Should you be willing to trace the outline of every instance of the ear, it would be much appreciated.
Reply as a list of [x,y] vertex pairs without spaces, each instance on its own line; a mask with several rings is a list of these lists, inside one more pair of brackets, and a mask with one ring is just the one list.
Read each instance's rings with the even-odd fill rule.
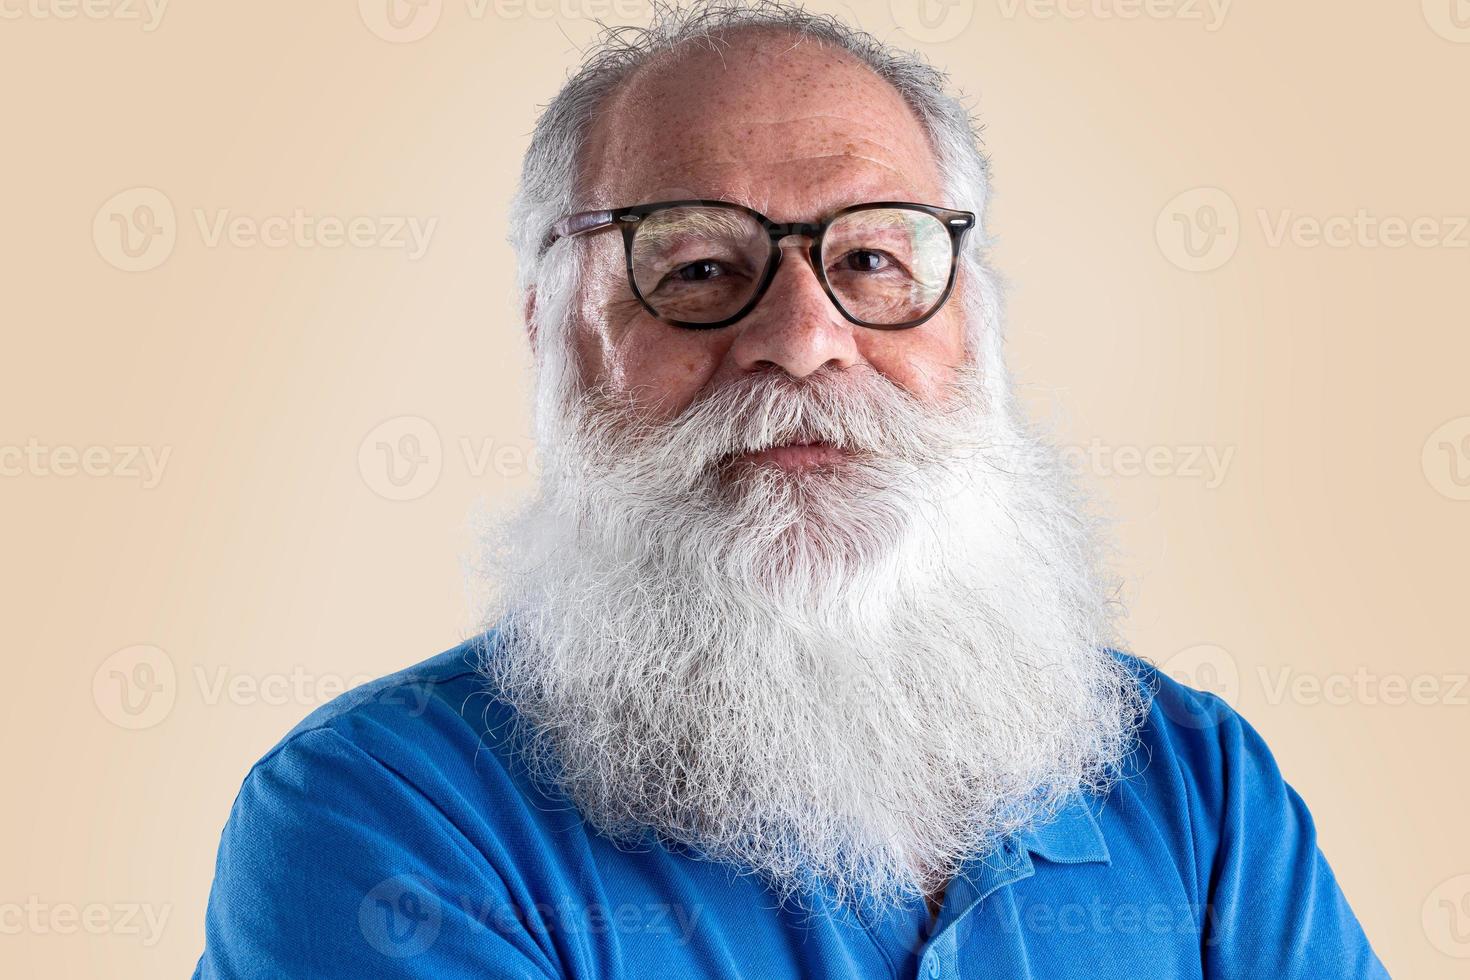
[[537,346],[536,303],[535,287],[531,287],[525,294],[523,309],[524,322],[533,355],[536,353]]

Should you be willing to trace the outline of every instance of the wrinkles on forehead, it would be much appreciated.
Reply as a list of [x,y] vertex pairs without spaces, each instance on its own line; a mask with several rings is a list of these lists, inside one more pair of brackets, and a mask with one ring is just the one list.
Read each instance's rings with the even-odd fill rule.
[[810,220],[827,211],[862,200],[898,198],[945,204],[934,150],[922,124],[895,88],[847,53],[809,40],[794,44],[789,35],[748,30],[724,41],[717,51],[699,45],[661,56],[638,72],[607,100],[585,149],[579,199],[588,206],[617,206],[678,197],[720,198],[756,208],[779,220]]

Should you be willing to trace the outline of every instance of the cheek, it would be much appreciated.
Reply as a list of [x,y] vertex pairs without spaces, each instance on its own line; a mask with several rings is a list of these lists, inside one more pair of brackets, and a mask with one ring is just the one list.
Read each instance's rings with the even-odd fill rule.
[[602,290],[590,290],[584,293],[577,345],[583,384],[605,384],[618,394],[631,395],[637,404],[654,411],[657,416],[668,418],[683,410],[714,375],[730,342],[725,331],[692,331],[676,328],[650,317],[625,288],[594,295]]
[[718,368],[721,358],[719,341],[704,332],[680,330],[641,314],[638,323],[627,330],[616,354],[616,379],[621,388],[633,392],[639,404],[650,407],[659,406],[659,415],[669,417],[683,410],[709,382]]
[[894,383],[922,398],[938,398],[941,386],[952,380],[955,372],[966,359],[964,322],[959,307],[947,307],[926,323],[908,330],[892,331],[865,330],[860,333],[859,351],[870,365]]

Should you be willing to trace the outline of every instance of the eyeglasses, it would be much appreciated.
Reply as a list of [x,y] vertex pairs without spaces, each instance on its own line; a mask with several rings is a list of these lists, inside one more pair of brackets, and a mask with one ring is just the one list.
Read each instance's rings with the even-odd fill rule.
[[907,202],[872,202],[844,207],[818,223],[777,223],[745,205],[713,200],[680,200],[577,213],[558,221],[542,242],[543,252],[558,240],[618,226],[622,232],[629,284],[637,300],[655,319],[687,329],[713,329],[734,323],[754,308],[774,279],[784,253],[779,243],[790,235],[810,237],[809,260],[827,296],[848,321],[866,327],[889,330],[916,327],[931,318],[948,299],[957,277],[958,259],[965,234],[975,225],[975,213]]

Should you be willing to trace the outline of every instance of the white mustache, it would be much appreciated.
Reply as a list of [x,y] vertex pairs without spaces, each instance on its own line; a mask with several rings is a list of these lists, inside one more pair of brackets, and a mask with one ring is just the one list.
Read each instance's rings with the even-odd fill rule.
[[800,380],[779,372],[748,375],[699,396],[672,420],[663,421],[598,387],[585,391],[576,410],[589,437],[579,451],[615,455],[620,459],[595,459],[594,463],[625,466],[634,454],[659,472],[685,486],[701,481],[729,457],[795,443],[827,443],[851,454],[854,464],[919,466],[965,457],[982,448],[976,412],[982,403],[978,373],[967,364],[936,398],[924,401],[870,368],[828,369]]

